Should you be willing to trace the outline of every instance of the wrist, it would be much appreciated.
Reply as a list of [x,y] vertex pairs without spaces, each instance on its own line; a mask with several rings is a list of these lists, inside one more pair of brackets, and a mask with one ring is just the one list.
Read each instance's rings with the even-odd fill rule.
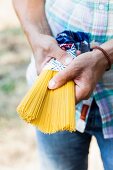
[[102,48],[99,46],[95,46],[94,45],[93,50],[98,50],[102,53],[106,60],[108,64],[108,66],[106,70],[107,71],[111,69],[112,63],[110,56],[107,52],[107,51]]
[[108,54],[110,58],[111,64],[113,64],[113,39],[110,40],[102,44],[100,47],[104,49]]
[[[53,41],[53,37],[51,37],[51,36],[39,33],[38,30],[34,29],[33,28],[30,32],[30,29],[28,33],[27,31],[27,37],[31,47],[34,53],[37,53],[37,51],[44,50],[46,50],[51,42],[52,45]],[[50,37],[52,38],[49,38]]]
[[96,66],[97,64],[99,68],[100,66],[105,72],[108,68],[108,62],[105,57],[102,51],[101,51],[97,49],[96,49],[92,51],[92,55],[96,63]]

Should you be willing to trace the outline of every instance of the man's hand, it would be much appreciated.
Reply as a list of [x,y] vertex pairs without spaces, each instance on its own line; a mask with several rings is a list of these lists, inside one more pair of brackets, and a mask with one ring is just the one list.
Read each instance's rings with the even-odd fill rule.
[[96,84],[100,79],[105,71],[107,67],[107,61],[101,52],[97,50],[98,51],[89,52],[79,55],[78,57],[73,60],[73,61],[65,70],[61,71],[55,76],[52,79],[49,83],[48,87],[51,89],[54,89],[59,87],[66,83],[66,82],[70,80],[74,80],[75,84],[76,84],[75,88],[76,92],[75,91],[76,97],[76,103],[77,103],[84,99],[88,99],[93,91],[96,85]]
[[35,47],[34,52],[35,61],[36,65],[37,73],[38,75],[42,69],[47,62],[52,58],[56,58],[59,61],[65,65],[67,65],[71,63],[72,59],[71,55],[67,54],[67,52],[63,50],[58,46],[57,42],[52,36],[48,35],[39,34],[37,38],[34,46]]

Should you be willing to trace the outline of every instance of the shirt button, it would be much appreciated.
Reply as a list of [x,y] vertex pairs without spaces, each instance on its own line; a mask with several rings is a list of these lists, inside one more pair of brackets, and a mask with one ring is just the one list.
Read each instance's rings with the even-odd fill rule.
[[100,4],[99,7],[100,10],[103,10],[104,9],[104,5],[102,4]]

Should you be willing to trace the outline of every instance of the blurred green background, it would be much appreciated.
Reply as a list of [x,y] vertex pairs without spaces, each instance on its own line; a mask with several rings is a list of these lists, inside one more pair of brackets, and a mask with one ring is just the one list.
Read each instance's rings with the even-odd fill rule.
[[0,2],[0,10],[2,15],[0,15],[0,97],[2,98],[2,102],[0,102],[0,115],[3,117],[11,118],[16,116],[15,112],[15,108],[19,100],[19,99],[24,92],[26,84],[25,77],[25,71],[28,64],[29,58],[31,52],[26,40],[24,36],[22,31],[21,31],[19,23],[18,24],[17,19],[11,5],[11,1],[5,0],[7,1]]
[[11,118],[15,116],[16,118],[15,109],[15,108],[18,102],[18,100],[23,93],[26,85],[25,78],[25,72],[28,62],[28,56],[30,55],[30,51],[29,48],[26,43],[22,33],[19,27],[17,27],[7,28],[7,27],[0,31],[0,81],[0,95],[2,99],[2,101],[0,104],[0,115],[3,117]]
[[[20,120],[16,112],[16,108],[21,99],[24,95],[28,89],[25,76],[28,63],[29,63],[31,52],[31,50],[23,33],[20,27],[20,25],[13,9],[11,0],[0,0],[0,170],[34,170],[38,169],[38,160],[35,136],[34,128],[31,126],[26,124]],[[89,163],[89,170],[103,170],[102,165],[100,158],[100,154],[95,139],[93,139],[90,150]]]

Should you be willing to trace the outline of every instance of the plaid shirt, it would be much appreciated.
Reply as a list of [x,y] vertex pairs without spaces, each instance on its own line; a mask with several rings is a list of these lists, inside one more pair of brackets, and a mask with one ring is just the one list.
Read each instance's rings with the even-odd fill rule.
[[[60,0],[46,0],[46,7],[45,5],[47,19],[52,31],[54,36],[56,36],[58,32],[59,33],[65,30],[80,31],[86,32],[90,34],[90,41],[94,41],[99,43],[100,44],[105,42],[112,38],[113,38],[113,0]],[[78,119],[80,116],[81,111],[83,104],[83,103],[87,103],[90,107],[93,99],[94,97],[99,108],[100,114],[101,114],[103,129],[103,133],[105,138],[113,138],[113,68],[109,71],[105,72],[105,73],[100,81],[96,86],[95,90],[94,90],[92,95],[89,100],[85,101],[83,101],[79,104],[77,106],[77,111],[76,118]]]

